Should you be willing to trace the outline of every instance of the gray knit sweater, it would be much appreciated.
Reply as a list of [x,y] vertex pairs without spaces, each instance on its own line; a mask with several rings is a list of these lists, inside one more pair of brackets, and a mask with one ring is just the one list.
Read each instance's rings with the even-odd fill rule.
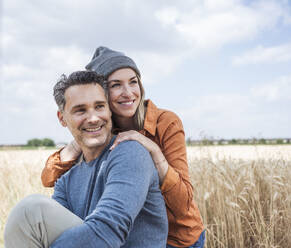
[[83,224],[65,231],[50,247],[83,248],[91,247],[104,248],[110,247],[153,248],[162,248],[166,247],[168,228],[167,216],[164,201],[159,188],[159,184],[158,175],[150,155],[146,149],[136,141],[128,141],[120,143],[112,152],[109,148],[113,142],[113,138],[110,143],[98,158],[88,163],[84,161],[77,164],[65,174],[56,182],[53,198],[61,204],[85,221]]

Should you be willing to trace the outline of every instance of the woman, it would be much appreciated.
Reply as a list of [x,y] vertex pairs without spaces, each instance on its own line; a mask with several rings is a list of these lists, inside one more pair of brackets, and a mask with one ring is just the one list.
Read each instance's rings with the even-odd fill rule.
[[[114,132],[118,133],[117,137],[111,149],[124,140],[135,140],[141,143],[150,153],[157,169],[160,181],[160,186],[166,205],[169,224],[169,232],[168,236],[167,247],[203,247],[205,237],[202,222],[199,211],[193,199],[193,190],[190,182],[186,154],[185,138],[182,124],[179,118],[172,112],[166,110],[158,109],[150,100],[144,101],[144,91],[140,79],[140,73],[134,61],[122,53],[111,50],[105,47],[98,47],[91,61],[85,68],[94,71],[105,76],[107,82],[104,88],[108,95],[109,104],[112,112],[112,116],[114,127]],[[80,155],[80,150],[74,141],[63,149],[50,156],[42,173],[42,181],[44,185],[52,187],[54,183],[63,173],[71,168],[76,162],[77,157]]]

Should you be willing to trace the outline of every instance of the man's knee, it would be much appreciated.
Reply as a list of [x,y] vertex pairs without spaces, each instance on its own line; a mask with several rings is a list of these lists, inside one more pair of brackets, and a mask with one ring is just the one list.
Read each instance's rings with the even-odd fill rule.
[[5,228],[5,235],[12,231],[16,228],[17,229],[21,229],[20,225],[26,225],[24,224],[33,225],[40,222],[41,221],[43,209],[48,207],[46,206],[50,205],[50,203],[51,199],[45,196],[38,194],[35,194],[27,196],[18,203],[15,206],[10,213],[7,220]]
[[15,214],[18,217],[20,217],[24,215],[24,217],[29,218],[32,216],[33,216],[48,205],[50,204],[51,199],[43,195],[37,194],[32,194],[34,195],[30,195],[21,200],[12,210],[11,214]]

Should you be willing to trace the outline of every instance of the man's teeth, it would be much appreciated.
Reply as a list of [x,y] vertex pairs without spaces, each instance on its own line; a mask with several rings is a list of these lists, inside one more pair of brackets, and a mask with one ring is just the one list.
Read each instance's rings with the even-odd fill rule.
[[102,127],[101,126],[97,128],[86,128],[85,130],[89,132],[94,132],[99,131]]

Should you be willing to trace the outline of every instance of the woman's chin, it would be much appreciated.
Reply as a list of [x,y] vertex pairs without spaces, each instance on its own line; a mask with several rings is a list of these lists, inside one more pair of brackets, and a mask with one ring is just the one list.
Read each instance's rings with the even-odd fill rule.
[[130,110],[126,110],[128,111],[120,111],[116,113],[114,113],[118,116],[125,118],[132,118],[134,116],[135,112],[136,111]]

